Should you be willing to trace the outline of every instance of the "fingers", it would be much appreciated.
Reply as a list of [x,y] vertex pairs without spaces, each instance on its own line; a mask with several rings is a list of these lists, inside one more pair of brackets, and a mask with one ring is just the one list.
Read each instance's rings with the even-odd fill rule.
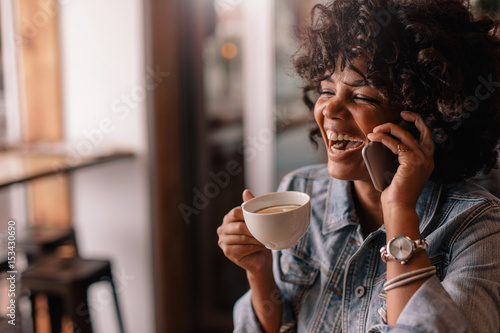
[[[391,150],[394,154],[398,154],[398,147],[399,141],[398,141],[384,133],[375,133],[375,129],[374,128],[374,133],[372,133],[368,134],[368,137],[371,141],[380,142],[382,143]],[[392,131],[391,134],[395,135]],[[379,128],[377,127],[376,127],[377,130]]]
[[[241,206],[233,208],[224,218],[222,224],[217,230],[219,238],[218,244],[226,257],[245,270],[250,271],[260,271],[264,268],[272,268],[272,259],[271,250],[267,249],[265,246],[252,236],[244,220],[243,212]],[[246,202],[254,197],[250,190],[246,190],[242,193],[243,201]]]
[[432,139],[432,133],[428,126],[427,126],[422,118],[419,114],[412,112],[407,111],[403,111],[401,114],[402,118],[405,120],[413,123],[420,133],[420,137],[419,139],[420,143],[420,147],[424,154],[428,156],[433,155],[434,149],[434,143]]
[[241,265],[240,261],[249,256],[258,252],[267,251],[266,247],[252,236],[246,224],[243,220],[243,216],[241,211],[241,207],[236,207],[226,215],[222,225],[217,230],[219,237],[218,245],[222,250],[225,256],[242,267],[246,268]]
[[248,228],[245,222],[233,221],[231,222],[225,222],[218,228],[218,232],[219,236],[226,235],[243,235],[251,237],[253,237]]
[[219,238],[219,245],[222,249],[224,245],[254,245],[263,246],[260,242],[255,239],[250,232],[243,218],[242,207],[237,207],[232,210],[224,217],[222,225],[217,229],[217,231]]
[[242,194],[243,200],[245,202],[253,198],[254,198],[254,196],[251,192],[250,190],[246,189],[245,189]]
[[265,246],[253,237],[247,235],[239,234],[226,234],[226,235],[222,241],[222,243],[226,244],[227,245],[255,245],[263,247]]
[[250,254],[255,252],[264,250],[266,249],[264,245],[251,236],[239,234],[226,234],[222,233],[219,238],[218,245],[226,254],[229,250],[233,256],[242,256]]
[[[223,222],[224,223],[239,221],[244,221],[244,218],[242,208],[239,206],[233,209],[224,217]],[[245,202],[253,198],[254,197],[252,193],[247,189],[243,191],[242,195]]]
[[252,244],[240,244],[236,245],[231,245],[231,248],[222,246],[221,247],[226,254],[226,257],[230,250],[230,256],[233,258],[241,258],[257,252],[259,252],[267,250],[267,249],[264,245],[260,244],[256,245]]
[[230,246],[221,246],[225,256],[239,266],[248,271],[249,270],[258,266],[262,266],[264,264],[260,262],[259,255],[263,260],[267,255],[269,260],[272,262],[272,257],[270,254],[270,250],[263,246],[253,245],[234,245]]
[[[420,151],[425,155],[431,157],[434,151],[434,144],[432,140],[432,134],[430,130],[426,125],[422,118],[419,114],[412,112],[404,111],[400,114],[405,121],[413,122],[420,133],[419,144],[412,134],[394,123],[386,123],[378,126],[373,129],[373,133],[368,134],[369,140],[380,142],[387,146],[395,155],[410,150],[417,153]],[[399,139],[398,140],[386,134],[388,133]]]
[[407,152],[411,150],[407,147],[403,145],[405,144],[399,143],[397,145],[398,150],[397,155],[398,155],[403,152]]
[[232,222],[236,222],[241,221],[239,222],[244,222],[244,217],[242,209],[239,205],[238,207],[233,208],[229,213],[224,216],[223,220],[223,224]]

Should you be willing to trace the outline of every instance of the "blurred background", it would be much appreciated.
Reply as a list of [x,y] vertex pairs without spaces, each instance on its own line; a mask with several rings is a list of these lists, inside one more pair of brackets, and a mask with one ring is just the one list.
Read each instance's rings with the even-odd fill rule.
[[[8,221],[15,220],[19,240],[32,227],[70,228],[74,232],[79,258],[110,259],[126,332],[232,332],[232,305],[248,288],[244,271],[226,259],[218,247],[216,230],[227,212],[241,203],[241,192],[248,187],[256,195],[274,191],[285,174],[301,166],[326,162],[322,144],[317,150],[307,139],[312,117],[301,100],[301,82],[293,73],[291,57],[297,48],[295,26],[307,23],[314,0],[1,0],[0,143],[0,233],[5,241]],[[97,283],[87,290],[94,332],[118,332],[115,310],[108,285]],[[499,12],[500,2],[496,0],[475,1],[480,11]],[[9,302],[6,282],[3,276],[0,285],[0,310]],[[19,270],[30,268],[30,261],[23,258],[22,246],[18,246],[17,263]],[[36,300],[39,318],[50,314],[47,300]],[[26,318],[33,303],[19,301],[20,315]],[[32,177],[32,167],[46,160],[48,169]],[[42,318],[36,328],[40,332],[51,332],[50,323]],[[72,325],[64,325],[64,332],[73,332]],[[25,176],[17,174],[19,170],[28,170]]]

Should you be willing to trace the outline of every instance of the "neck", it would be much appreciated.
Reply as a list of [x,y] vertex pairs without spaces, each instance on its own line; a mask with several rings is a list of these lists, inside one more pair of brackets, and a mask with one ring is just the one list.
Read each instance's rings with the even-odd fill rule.
[[355,201],[355,207],[356,207],[362,229],[365,236],[376,230],[383,225],[383,214],[381,202],[381,192],[378,192],[374,187],[370,179],[366,180],[360,180],[354,181]]

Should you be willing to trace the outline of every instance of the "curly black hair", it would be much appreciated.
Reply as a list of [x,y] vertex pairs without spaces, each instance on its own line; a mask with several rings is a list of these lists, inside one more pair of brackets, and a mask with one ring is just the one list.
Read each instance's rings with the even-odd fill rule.
[[[436,147],[434,156],[435,162],[434,177],[452,181],[468,178],[480,172],[487,173],[496,166],[498,140],[500,133],[500,39],[497,33],[498,22],[488,17],[475,18],[472,13],[469,1],[449,0],[336,0],[327,5],[316,5],[311,12],[311,25],[299,30],[300,48],[294,56],[294,68],[304,81],[303,100],[312,111],[315,105],[309,93],[319,89],[320,83],[336,69],[336,61],[340,61],[341,68],[349,67],[363,75],[351,62],[355,57],[362,56],[368,61],[368,69],[364,77],[367,83],[379,90],[388,102],[420,114],[432,131]],[[315,142],[320,132],[317,126],[310,131],[310,139]]]

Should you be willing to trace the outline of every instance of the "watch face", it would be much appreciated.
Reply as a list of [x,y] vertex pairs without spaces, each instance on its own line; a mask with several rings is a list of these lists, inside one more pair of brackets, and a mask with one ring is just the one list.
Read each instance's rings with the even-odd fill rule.
[[406,260],[411,255],[413,248],[411,240],[405,237],[397,237],[390,242],[388,252],[397,260]]

